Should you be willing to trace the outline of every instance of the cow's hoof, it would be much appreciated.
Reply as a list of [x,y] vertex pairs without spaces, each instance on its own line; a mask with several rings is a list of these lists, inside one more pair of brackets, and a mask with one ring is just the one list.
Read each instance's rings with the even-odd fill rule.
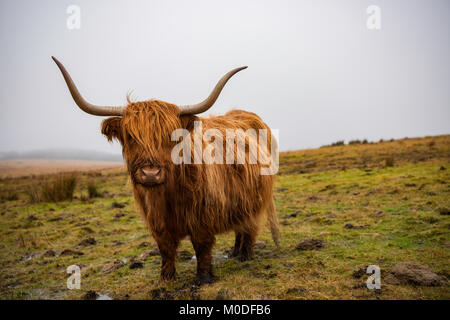
[[242,253],[238,255],[235,257],[239,260],[238,261],[242,262],[246,261],[251,260],[253,259],[253,255],[248,254],[244,254]]
[[207,284],[212,284],[210,283],[214,282],[214,278],[212,275],[208,274],[197,274],[196,278],[195,278],[194,282],[197,286],[201,286]]
[[[228,256],[231,257],[237,257],[239,254],[239,249],[235,247],[231,248],[228,252],[229,253]],[[224,252],[227,253],[227,251]]]
[[158,284],[164,284],[168,282],[175,281],[176,279],[176,273],[174,272],[162,272],[160,276],[160,278],[157,283]]
[[154,284],[154,288],[165,287],[171,282],[172,282],[176,280],[175,276],[174,278],[167,279],[163,278],[161,278]]

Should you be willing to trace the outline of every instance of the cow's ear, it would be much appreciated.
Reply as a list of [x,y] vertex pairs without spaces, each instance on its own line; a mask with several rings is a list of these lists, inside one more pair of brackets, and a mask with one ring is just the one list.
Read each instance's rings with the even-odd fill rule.
[[108,140],[108,141],[112,141],[114,138],[118,140],[121,144],[123,142],[121,126],[122,117],[112,117],[106,119],[102,122],[102,126],[101,130],[102,134],[106,136]]

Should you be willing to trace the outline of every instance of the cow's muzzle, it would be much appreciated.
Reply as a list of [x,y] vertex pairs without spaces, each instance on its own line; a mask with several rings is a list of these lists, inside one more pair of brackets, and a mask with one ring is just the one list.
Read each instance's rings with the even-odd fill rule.
[[164,183],[165,179],[165,173],[164,169],[158,166],[153,166],[147,165],[149,166],[144,166],[137,169],[134,174],[134,180],[136,183],[151,187],[152,186],[158,185]]

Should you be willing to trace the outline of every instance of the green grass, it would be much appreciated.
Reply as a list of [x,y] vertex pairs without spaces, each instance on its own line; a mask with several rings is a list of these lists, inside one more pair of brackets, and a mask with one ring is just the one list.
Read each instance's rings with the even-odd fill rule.
[[[280,157],[281,169],[275,188],[275,202],[281,226],[281,247],[277,250],[271,240],[269,229],[264,227],[257,239],[266,242],[266,248],[257,250],[255,259],[242,263],[232,259],[223,259],[224,251],[233,246],[233,233],[218,235],[214,253],[218,258],[214,266],[217,279],[213,284],[197,288],[192,288],[196,267],[194,261],[178,259],[177,264],[178,279],[166,285],[166,297],[177,299],[214,299],[219,296],[235,299],[450,299],[449,287],[421,287],[406,285],[391,285],[383,283],[383,273],[399,262],[413,262],[427,265],[435,272],[449,277],[450,216],[439,213],[450,207],[450,136],[419,139],[411,139],[373,144],[357,144],[285,153]],[[118,259],[130,258],[152,249],[153,241],[135,208],[129,180],[124,171],[100,175],[79,174],[79,182],[72,201],[29,204],[25,191],[35,178],[0,180],[1,191],[7,194],[18,194],[18,197],[2,198],[0,206],[0,299],[79,299],[90,289],[106,294],[115,299],[150,299],[159,295],[155,290],[160,270],[160,256],[151,256],[145,260],[143,269],[129,269],[129,263],[108,275],[101,272],[104,265]],[[382,271],[382,291],[376,293],[365,288],[365,276],[359,279],[352,278],[353,271],[371,264],[379,265]],[[79,264],[82,270],[81,290],[67,290],[65,269],[72,264]],[[299,251],[294,248],[296,244],[307,237],[326,240],[326,246],[320,250]],[[67,248],[85,253],[80,256],[42,257],[43,253],[51,249],[58,253]],[[88,183],[94,183],[103,193],[103,197],[90,199],[84,197]],[[84,247],[78,244],[87,237],[94,237],[98,244]],[[189,241],[185,239],[179,248],[193,255],[194,251]],[[385,166],[386,153],[395,160],[391,166]],[[365,227],[361,229],[344,229],[347,223]],[[150,247],[138,247],[142,242],[150,242]],[[114,202],[125,204],[123,208],[113,207]],[[28,260],[23,258],[31,254],[41,254]],[[295,212],[299,214],[293,218],[285,217]],[[367,159],[364,163],[359,160],[363,156]]]

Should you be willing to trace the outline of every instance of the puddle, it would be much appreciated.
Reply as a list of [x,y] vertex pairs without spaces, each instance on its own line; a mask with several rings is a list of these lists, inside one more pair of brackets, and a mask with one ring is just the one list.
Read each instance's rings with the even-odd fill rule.
[[22,258],[20,261],[25,262],[25,261],[29,261],[34,258],[37,257],[41,256],[40,255],[39,253],[31,253],[29,254],[28,254],[23,257]]
[[98,300],[113,300],[112,298],[105,294],[103,294],[99,293],[97,298],[95,299]]
[[[225,260],[229,259],[229,257],[228,255],[218,254],[213,254],[212,257],[212,262],[213,264],[219,262],[225,261]],[[197,259],[195,254],[191,259],[192,261],[196,261]]]

